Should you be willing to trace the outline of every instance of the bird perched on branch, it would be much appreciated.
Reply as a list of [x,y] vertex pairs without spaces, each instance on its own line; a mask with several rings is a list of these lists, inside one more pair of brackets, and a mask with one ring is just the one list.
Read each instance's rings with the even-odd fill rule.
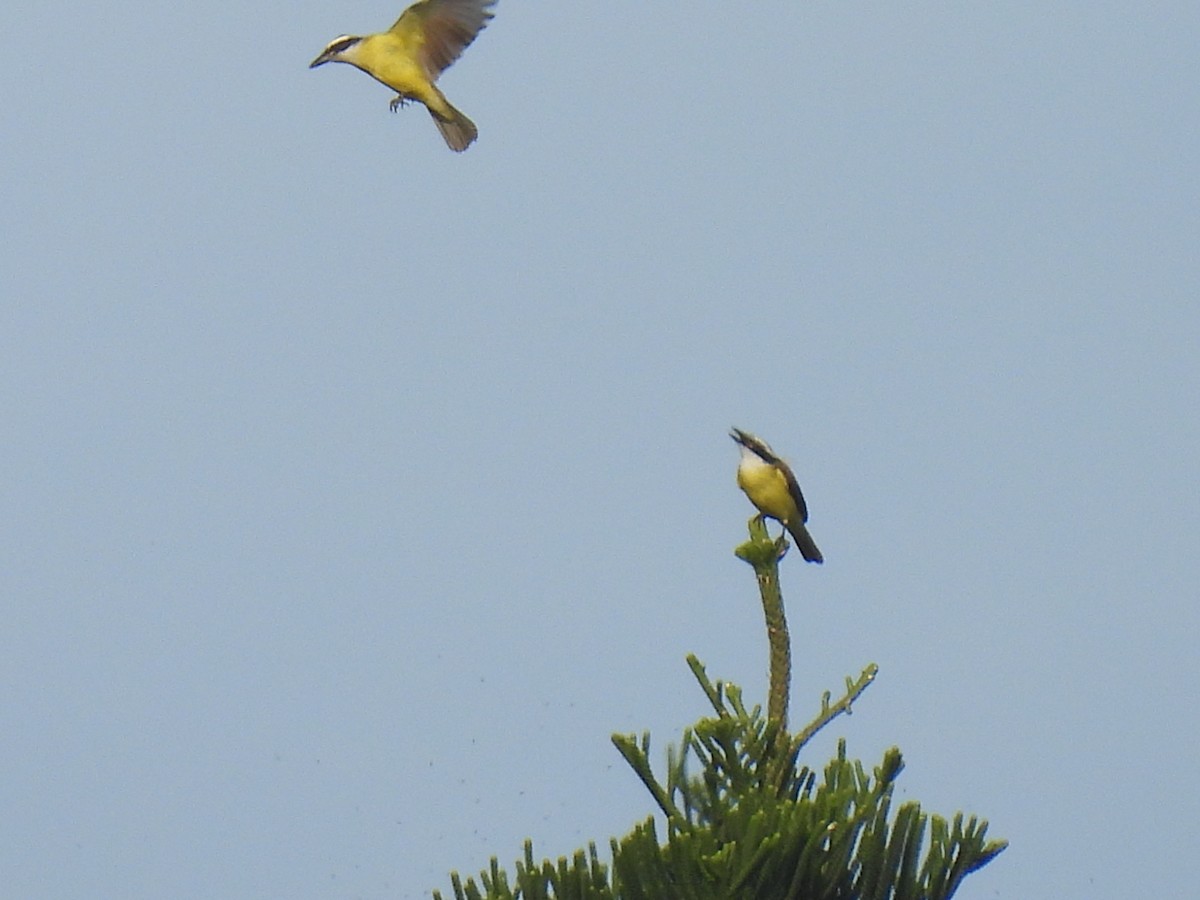
[[497,0],[422,0],[408,7],[388,31],[364,36],[341,35],[330,42],[309,67],[314,68],[328,62],[350,63],[398,93],[389,103],[393,112],[410,101],[420,102],[427,108],[449,147],[458,152],[465,150],[479,135],[475,124],[447,100],[435,83],[440,74],[453,63],[474,40],[494,15],[490,10]]
[[806,503],[794,475],[788,465],[774,453],[766,442],[747,432],[734,428],[730,435],[740,447],[741,455],[737,471],[737,483],[758,510],[760,515],[778,520],[791,535],[804,559],[809,562],[823,563],[823,556],[805,527],[808,517]]

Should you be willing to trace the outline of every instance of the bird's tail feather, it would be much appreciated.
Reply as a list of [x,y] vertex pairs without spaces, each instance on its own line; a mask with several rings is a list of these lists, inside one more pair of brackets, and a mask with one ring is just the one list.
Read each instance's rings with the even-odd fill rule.
[[792,536],[797,548],[807,562],[816,563],[823,563],[823,556],[805,526],[800,523],[788,524],[788,530]]
[[467,116],[447,102],[446,108],[441,114],[430,111],[438,128],[449,147],[456,152],[463,152],[478,137],[477,127]]

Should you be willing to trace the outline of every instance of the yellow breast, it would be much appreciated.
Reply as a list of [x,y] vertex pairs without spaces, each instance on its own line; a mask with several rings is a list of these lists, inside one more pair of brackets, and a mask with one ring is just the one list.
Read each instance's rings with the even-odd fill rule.
[[744,453],[737,469],[737,483],[754,505],[765,515],[785,523],[798,520],[798,510],[795,500],[791,495],[786,477],[778,468],[766,463],[752,453]]
[[427,95],[432,88],[432,84],[417,59],[412,47],[392,33],[387,32],[368,36],[359,45],[353,61],[355,65],[398,93],[425,102]]

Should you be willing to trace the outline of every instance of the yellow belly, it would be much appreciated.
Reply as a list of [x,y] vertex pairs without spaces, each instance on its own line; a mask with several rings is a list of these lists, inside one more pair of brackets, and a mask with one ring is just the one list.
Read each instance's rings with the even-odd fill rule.
[[357,55],[356,64],[374,78],[407,98],[416,99],[428,105],[435,100],[436,90],[412,52],[411,48],[390,33],[383,33],[365,38]]
[[798,508],[789,490],[788,483],[782,472],[773,466],[765,464],[744,464],[737,469],[737,483],[754,505],[765,515],[785,523],[798,520]]

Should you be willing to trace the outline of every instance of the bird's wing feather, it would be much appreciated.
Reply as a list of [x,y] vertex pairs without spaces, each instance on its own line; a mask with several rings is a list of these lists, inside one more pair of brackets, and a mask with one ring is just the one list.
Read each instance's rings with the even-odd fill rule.
[[801,523],[807,522],[808,518],[808,513],[805,501],[800,488],[790,467],[780,461],[780,468],[786,480],[789,493],[795,502],[800,516]]
[[432,81],[451,65],[473,41],[493,16],[489,9],[497,0],[421,0],[404,11],[389,31],[409,45]]

